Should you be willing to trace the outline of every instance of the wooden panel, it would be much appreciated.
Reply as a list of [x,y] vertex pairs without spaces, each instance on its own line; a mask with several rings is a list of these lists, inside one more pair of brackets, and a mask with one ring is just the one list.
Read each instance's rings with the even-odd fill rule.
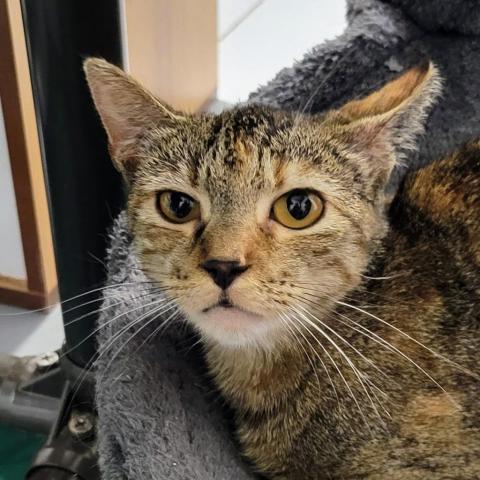
[[[38,134],[21,11],[20,0],[1,0],[0,5],[0,92],[4,114],[5,126],[9,151],[27,273],[27,289],[35,296],[49,297],[56,287],[57,282],[50,223]],[[4,286],[0,292],[4,292],[9,288]],[[0,298],[5,301],[1,293]]]
[[41,292],[30,290],[26,281],[10,277],[0,276],[0,298],[3,303],[14,305],[27,309],[41,309],[54,306],[58,301],[58,292],[57,288],[53,288],[50,292]]
[[125,0],[126,41],[127,45],[127,60],[129,71],[155,94],[175,108],[191,112],[200,109],[215,93],[217,81],[217,37],[216,0]]

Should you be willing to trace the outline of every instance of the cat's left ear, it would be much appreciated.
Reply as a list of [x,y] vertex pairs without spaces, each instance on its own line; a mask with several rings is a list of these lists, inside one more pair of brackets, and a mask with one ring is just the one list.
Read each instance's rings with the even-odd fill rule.
[[407,151],[415,149],[418,136],[423,133],[425,120],[432,105],[441,92],[441,80],[437,69],[432,63],[429,62],[411,69],[379,90],[362,99],[351,101],[329,116],[342,140],[357,157],[361,168],[375,181],[382,180],[386,182],[395,164],[400,162]]
[[185,120],[184,116],[162,102],[140,85],[137,81],[117,67],[102,59],[96,58],[89,58],[84,63],[84,69],[89,87],[96,107],[108,136],[111,154],[113,160],[117,168],[124,174],[132,166],[127,164],[131,159],[129,152],[140,134],[150,127],[170,127]]

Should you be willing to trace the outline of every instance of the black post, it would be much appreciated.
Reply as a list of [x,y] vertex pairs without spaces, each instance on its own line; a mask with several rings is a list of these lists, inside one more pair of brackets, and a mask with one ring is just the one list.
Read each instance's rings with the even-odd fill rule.
[[[119,0],[22,0],[22,8],[33,88],[52,223],[60,296],[62,302],[103,285],[106,273],[102,261],[105,257],[108,228],[125,201],[120,176],[114,169],[109,158],[105,134],[93,106],[82,69],[82,60],[88,56],[100,56],[120,66],[122,62],[121,28]],[[63,387],[61,398],[54,399],[60,406],[56,420],[46,443],[38,453],[26,478],[38,480],[48,479],[65,480],[69,479],[98,480],[100,475],[97,463],[96,440],[96,421],[92,379],[85,370],[95,356],[95,334],[96,311],[100,303],[101,291],[62,304],[66,341],[65,349],[68,353],[55,368],[61,378]],[[35,389],[43,376],[31,382]],[[73,322],[81,316],[81,321]]]
[[[101,262],[105,255],[107,228],[123,204],[123,191],[120,177],[112,166],[107,150],[106,137],[93,107],[82,70],[82,60],[88,56],[100,56],[118,65],[122,63],[120,15],[118,0],[22,0],[22,5],[33,87],[49,195],[60,296],[62,301],[101,286],[105,277],[105,269]],[[95,352],[94,334],[95,314],[74,323],[68,323],[76,318],[95,311],[99,306],[99,300],[70,312],[65,311],[84,302],[99,299],[98,292],[67,303],[63,307],[67,350],[71,360],[79,366],[85,367]]]

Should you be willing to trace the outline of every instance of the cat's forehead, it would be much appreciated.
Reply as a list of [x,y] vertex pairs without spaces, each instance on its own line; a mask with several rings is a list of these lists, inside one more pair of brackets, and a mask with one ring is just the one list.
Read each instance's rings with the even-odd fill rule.
[[182,176],[187,176],[192,185],[215,190],[238,186],[246,182],[251,186],[259,187],[262,179],[267,181],[275,160],[284,155],[286,147],[286,138],[293,125],[293,118],[289,115],[259,106],[244,106],[223,112],[218,115],[206,115],[190,119],[185,124],[171,132],[153,131],[145,140],[146,157],[151,161],[146,161],[147,171],[153,174],[156,167],[160,174],[166,171]]
[[180,182],[186,182],[188,187],[206,192],[212,200],[216,199],[222,204],[240,197],[254,201],[261,193],[277,190],[291,173],[308,176],[312,169],[319,170],[319,163],[325,162],[325,142],[319,133],[318,127],[312,127],[312,123],[291,114],[260,106],[250,105],[226,111],[218,115],[207,115],[190,118],[182,127],[168,133],[162,132],[150,138],[148,157],[153,160],[147,166],[145,177],[174,178]]
[[292,127],[295,117],[287,112],[277,110],[269,107],[258,105],[245,105],[223,111],[222,113],[211,118],[214,131],[220,133],[229,133],[234,132],[240,135],[244,135],[259,138],[265,136],[268,138],[284,130]]
[[224,113],[211,119],[204,142],[205,148],[197,163],[196,180],[208,193],[211,198],[217,198],[223,202],[227,198],[249,198],[253,201],[264,192],[269,192],[278,188],[281,183],[286,164],[289,160],[290,135],[294,126],[294,118],[289,114],[257,106],[244,106]]
[[258,106],[245,106],[226,111],[221,114],[213,117],[203,119],[204,123],[203,145],[204,149],[203,157],[222,165],[227,169],[232,169],[246,167],[256,162],[261,163],[262,158],[249,157],[249,151],[258,150],[280,150],[284,148],[282,140],[293,125],[293,119],[289,114]]

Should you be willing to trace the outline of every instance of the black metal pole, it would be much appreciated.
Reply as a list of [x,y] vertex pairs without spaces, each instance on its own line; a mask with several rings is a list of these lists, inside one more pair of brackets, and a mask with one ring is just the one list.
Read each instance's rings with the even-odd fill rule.
[[[105,256],[106,232],[112,220],[123,204],[123,192],[120,178],[109,160],[105,135],[91,101],[82,70],[82,60],[90,55],[101,56],[118,65],[122,63],[120,15],[118,0],[22,0],[22,5],[33,86],[49,194],[60,297],[64,301],[102,285],[105,277],[105,269],[101,262]],[[98,292],[64,304],[63,309],[67,350],[72,361],[81,366],[86,366],[96,351],[93,333],[96,315],[90,315],[77,322],[69,322],[98,309],[98,300],[68,313],[72,307],[100,298]]]

